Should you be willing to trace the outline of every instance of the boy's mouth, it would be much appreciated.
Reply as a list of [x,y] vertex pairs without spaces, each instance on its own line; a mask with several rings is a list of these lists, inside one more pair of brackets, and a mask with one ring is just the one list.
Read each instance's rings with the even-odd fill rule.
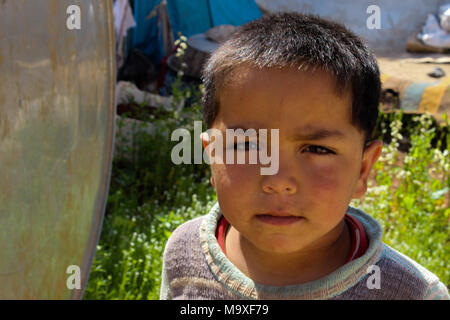
[[293,215],[287,212],[282,212],[278,211],[276,212],[270,212],[256,215],[256,218],[260,221],[268,224],[275,225],[290,225],[301,221],[305,219],[304,217],[296,216]]

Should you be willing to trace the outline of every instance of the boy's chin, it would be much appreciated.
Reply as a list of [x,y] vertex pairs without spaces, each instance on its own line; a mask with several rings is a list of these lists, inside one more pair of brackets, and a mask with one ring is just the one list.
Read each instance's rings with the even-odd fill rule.
[[286,239],[274,238],[272,237],[261,242],[260,240],[257,244],[253,244],[257,247],[262,251],[272,254],[277,254],[281,255],[292,254],[296,253],[302,250],[305,247],[295,241],[291,239]]

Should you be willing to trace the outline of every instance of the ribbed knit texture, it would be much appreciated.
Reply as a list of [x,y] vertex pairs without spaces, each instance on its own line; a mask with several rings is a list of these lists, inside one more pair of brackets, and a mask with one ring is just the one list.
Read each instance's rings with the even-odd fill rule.
[[[233,265],[223,253],[215,236],[218,221],[222,214],[217,202],[207,215],[189,221],[180,226],[173,232],[166,245],[164,253],[160,299],[231,299],[357,299],[361,300],[384,299],[401,299],[405,300],[416,299],[450,299],[447,287],[432,273],[421,265],[382,242],[382,228],[376,221],[362,210],[349,206],[347,212],[361,222],[367,234],[369,246],[364,255],[342,266],[330,274],[317,280],[301,284],[278,287],[258,284],[254,282]],[[370,288],[371,279],[374,265],[380,269],[380,289]]]

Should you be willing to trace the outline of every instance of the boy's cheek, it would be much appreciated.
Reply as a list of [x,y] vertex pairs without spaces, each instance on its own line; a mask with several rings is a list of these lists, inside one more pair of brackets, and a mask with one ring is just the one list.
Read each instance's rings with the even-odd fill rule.
[[338,169],[334,166],[320,166],[322,167],[317,167],[310,171],[309,180],[311,183],[311,187],[314,192],[312,193],[318,195],[325,194],[328,196],[339,191],[340,183],[340,176],[337,171]]
[[245,188],[245,184],[250,183],[250,176],[254,175],[252,170],[256,170],[255,166],[251,167],[249,165],[227,164],[212,164],[212,174],[213,174],[216,187],[223,188],[235,188],[238,184],[240,189]]
[[314,190],[314,194],[320,195],[324,194],[328,195],[333,194],[338,190],[339,183],[334,179],[325,177],[318,175],[314,180],[312,189]]

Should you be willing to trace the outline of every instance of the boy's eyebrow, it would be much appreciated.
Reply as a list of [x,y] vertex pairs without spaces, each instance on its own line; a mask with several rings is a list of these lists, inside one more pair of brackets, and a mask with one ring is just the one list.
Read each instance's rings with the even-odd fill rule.
[[331,137],[341,138],[345,136],[341,131],[334,129],[333,130],[322,128],[315,128],[307,127],[306,129],[304,128],[300,128],[295,131],[296,132],[293,137],[293,140],[319,140]]
[[[331,137],[341,138],[345,136],[341,131],[334,129],[330,129],[307,126],[302,128],[297,128],[294,135],[292,139],[295,141],[302,140],[319,140]],[[226,129],[232,129],[234,130],[241,129],[245,132],[249,129],[255,129],[258,136],[259,136],[258,132],[259,126],[253,127],[248,127],[247,125],[239,124],[240,125],[235,125],[227,127]],[[267,131],[270,132],[270,130]]]
[[[245,132],[249,129],[255,129],[257,136],[258,134],[259,127],[257,126],[251,126],[240,124],[237,125],[234,125],[226,127],[225,130],[230,129],[234,130],[241,129]],[[270,131],[269,129],[268,131]]]
[[259,129],[259,126],[252,126],[252,124],[248,125],[249,124],[237,124],[235,125],[227,126],[226,129],[232,129],[234,130],[239,129],[243,129],[245,132],[248,129],[255,129],[255,130]]

